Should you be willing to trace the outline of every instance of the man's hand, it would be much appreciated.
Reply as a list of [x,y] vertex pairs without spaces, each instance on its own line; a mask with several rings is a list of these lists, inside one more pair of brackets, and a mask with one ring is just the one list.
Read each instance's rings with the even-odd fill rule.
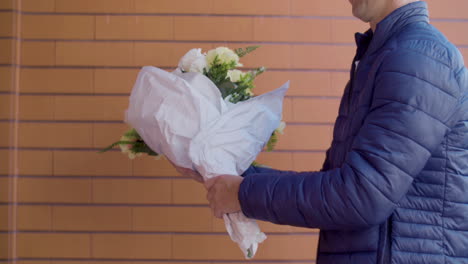
[[223,214],[232,213],[237,212],[241,210],[240,203],[238,199],[238,194],[240,185],[243,179],[242,177],[233,175],[221,175],[216,177],[208,179],[205,183],[205,186],[208,191],[207,195],[207,199],[214,214],[218,218],[222,218]]
[[178,173],[185,177],[189,177],[194,179],[196,181],[202,183],[204,183],[204,178],[197,172],[193,170],[187,168],[183,168],[178,166],[173,163],[168,159],[170,163],[171,163]]

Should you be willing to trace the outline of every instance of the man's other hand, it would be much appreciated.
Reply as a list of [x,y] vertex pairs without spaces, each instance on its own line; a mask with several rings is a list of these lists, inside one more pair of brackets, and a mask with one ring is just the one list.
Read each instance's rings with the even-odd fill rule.
[[240,185],[243,179],[242,177],[233,175],[222,175],[209,179],[205,182],[205,186],[208,191],[207,195],[207,199],[214,214],[218,218],[222,218],[223,214],[233,213],[241,210],[240,203],[238,199],[238,194]]

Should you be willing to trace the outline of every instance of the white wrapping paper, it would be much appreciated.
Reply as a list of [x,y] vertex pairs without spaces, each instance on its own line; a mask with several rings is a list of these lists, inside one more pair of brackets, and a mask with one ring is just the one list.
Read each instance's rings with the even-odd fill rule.
[[[205,179],[224,174],[241,175],[250,165],[261,151],[273,132],[279,125],[281,118],[283,97],[290,84],[288,83],[273,91],[236,104],[224,101],[217,87],[205,76],[199,73],[182,73],[177,70],[172,73],[150,66],[142,67],[131,93],[129,107],[126,113],[126,121],[137,130],[148,146],[156,152],[164,155],[177,165],[186,168],[197,170]],[[258,246],[266,237],[260,230],[256,222],[247,218],[241,212],[224,216],[225,224],[231,239],[237,243],[247,258],[254,256]]]

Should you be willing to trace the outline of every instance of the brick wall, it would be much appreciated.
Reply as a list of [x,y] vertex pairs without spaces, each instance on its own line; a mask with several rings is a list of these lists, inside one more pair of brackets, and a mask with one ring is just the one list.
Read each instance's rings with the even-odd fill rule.
[[[194,47],[208,49],[223,45],[235,48],[259,43],[263,47],[242,61],[247,68],[264,65],[270,70],[258,79],[256,93],[262,93],[277,87],[287,80],[291,80],[291,88],[285,101],[284,116],[288,126],[274,153],[261,153],[259,161],[279,169],[318,170],[331,139],[332,127],[354,49],[353,32],[367,29],[366,25],[350,17],[350,5],[344,0],[171,0],[0,0],[0,262],[9,259],[24,264],[195,263],[244,263],[241,253],[225,233],[223,223],[211,216],[202,186],[178,175],[167,162],[144,158],[131,161],[117,151],[99,155],[96,151],[117,139],[127,127],[122,121],[129,94],[139,68],[145,64],[172,69],[187,50]],[[261,227],[270,237],[262,244],[255,260],[261,263],[314,263],[318,231],[261,223]],[[468,56],[468,0],[429,0],[432,21]]]

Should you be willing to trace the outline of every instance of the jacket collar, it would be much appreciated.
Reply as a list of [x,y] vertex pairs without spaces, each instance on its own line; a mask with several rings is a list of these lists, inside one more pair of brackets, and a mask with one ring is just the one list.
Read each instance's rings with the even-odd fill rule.
[[[366,53],[370,54],[379,49],[389,39],[407,25],[416,22],[424,22],[429,23],[429,18],[427,4],[422,1],[416,1],[401,7],[395,10],[377,24],[374,34],[370,29],[364,33],[356,33],[356,43],[358,46],[367,44],[370,45]],[[372,41],[368,40],[372,37]]]

